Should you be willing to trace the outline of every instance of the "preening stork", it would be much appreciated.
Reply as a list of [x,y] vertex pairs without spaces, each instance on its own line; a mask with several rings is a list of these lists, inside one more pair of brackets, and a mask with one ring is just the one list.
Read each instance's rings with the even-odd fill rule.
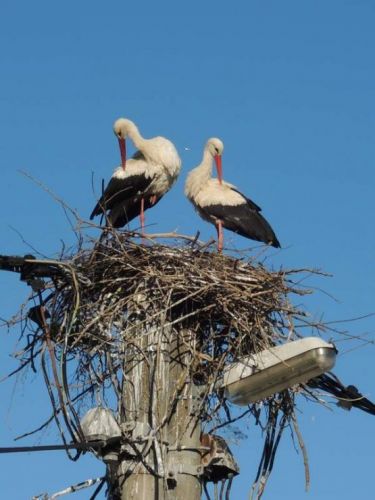
[[[123,226],[139,215],[143,233],[145,222],[144,211],[158,203],[164,194],[172,187],[178,176],[181,166],[181,160],[173,143],[164,137],[155,137],[151,139],[146,139],[142,137],[136,125],[128,119],[120,118],[114,124],[113,128],[119,142],[121,157],[121,166],[116,168],[103,194],[90,215],[90,219],[101,214],[106,214],[108,224],[116,228]],[[131,139],[137,150],[131,159],[126,158],[126,137]]]
[[[243,194],[234,186],[222,180],[222,155],[224,146],[221,140],[217,138],[211,138],[206,143],[201,164],[190,172],[185,183],[185,194],[192,203],[202,218],[216,226],[218,237],[218,251],[222,251],[223,245],[223,227],[239,234],[245,237],[265,243],[275,247],[281,246],[270,225],[260,213],[262,209]],[[214,159],[216,163],[218,179],[211,177]]]

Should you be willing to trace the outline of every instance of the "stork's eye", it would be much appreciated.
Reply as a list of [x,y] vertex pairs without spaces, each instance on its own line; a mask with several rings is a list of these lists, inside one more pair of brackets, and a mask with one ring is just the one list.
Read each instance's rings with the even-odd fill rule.
[[218,155],[219,151],[219,150],[216,146],[215,148],[215,151]]

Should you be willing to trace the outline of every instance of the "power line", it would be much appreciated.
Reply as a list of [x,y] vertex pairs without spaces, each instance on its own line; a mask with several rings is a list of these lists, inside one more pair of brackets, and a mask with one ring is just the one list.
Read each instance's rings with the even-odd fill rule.
[[120,437],[116,437],[105,440],[95,441],[78,443],[74,443],[63,445],[49,445],[35,446],[13,447],[0,447],[0,454],[9,453],[29,452],[46,451],[51,451],[71,449],[85,450],[96,449],[104,448],[110,444],[114,444],[120,441]]

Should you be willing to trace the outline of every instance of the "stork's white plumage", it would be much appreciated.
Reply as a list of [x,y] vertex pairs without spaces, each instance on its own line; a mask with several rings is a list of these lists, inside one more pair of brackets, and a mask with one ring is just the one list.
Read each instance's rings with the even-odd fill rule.
[[[107,221],[113,227],[122,227],[140,214],[142,232],[144,228],[144,211],[155,205],[172,186],[177,179],[181,166],[181,161],[173,143],[164,137],[157,137],[150,139],[143,139],[136,125],[128,119],[120,118],[114,124],[114,132],[118,138],[121,155],[121,166],[116,168],[106,189],[91,214],[90,219],[98,215],[107,213]],[[126,158],[126,137],[131,139],[137,150],[131,159]]]
[[[270,225],[260,213],[261,208],[245,196],[234,186],[222,180],[222,173],[221,158],[224,146],[221,140],[217,138],[211,138],[206,143],[201,164],[190,172],[185,183],[185,194],[192,203],[202,218],[216,225],[218,236],[218,250],[221,251],[223,247],[223,227],[239,234],[245,237],[266,243],[275,247],[281,247]],[[211,178],[214,159],[217,167],[218,178]]]

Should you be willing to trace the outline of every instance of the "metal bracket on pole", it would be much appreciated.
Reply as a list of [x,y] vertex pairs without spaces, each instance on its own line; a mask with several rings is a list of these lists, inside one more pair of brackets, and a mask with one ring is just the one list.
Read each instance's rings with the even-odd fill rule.
[[167,474],[168,479],[175,479],[178,474],[185,474],[199,477],[203,475],[204,471],[204,467],[201,465],[183,464],[179,463],[181,464],[174,464],[169,465],[168,469]]
[[[121,446],[121,451],[126,453],[130,455],[130,456],[134,456],[135,450],[136,448],[143,455],[151,446],[153,438],[153,433],[148,423],[143,422],[129,421],[128,422],[121,424],[121,429],[124,434],[129,436],[134,445],[133,447],[126,443]],[[146,451],[144,447],[146,442],[150,443],[146,447]]]
[[121,423],[121,429],[125,435],[131,433],[133,439],[145,440],[145,441],[149,439],[149,435],[151,434],[151,428],[148,423],[136,421],[128,421],[125,423]]

